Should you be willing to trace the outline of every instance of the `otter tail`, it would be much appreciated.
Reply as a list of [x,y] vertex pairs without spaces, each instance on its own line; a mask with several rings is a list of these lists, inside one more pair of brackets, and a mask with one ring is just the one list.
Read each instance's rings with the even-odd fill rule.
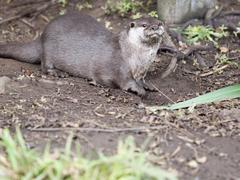
[[28,43],[13,43],[2,45],[0,45],[0,57],[5,58],[9,58],[24,62],[35,64],[33,63],[40,63],[40,58],[42,49],[40,39],[38,39]]

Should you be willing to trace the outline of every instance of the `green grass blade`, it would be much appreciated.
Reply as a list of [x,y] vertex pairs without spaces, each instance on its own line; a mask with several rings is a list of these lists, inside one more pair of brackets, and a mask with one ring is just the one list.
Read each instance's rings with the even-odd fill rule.
[[168,109],[172,110],[185,108],[202,104],[205,104],[213,102],[225,100],[229,99],[238,98],[240,97],[240,84],[236,84],[228,87],[222,88],[212,92],[205,94],[189,100],[171,105],[166,107],[166,109]]
[[[39,154],[33,149],[28,149],[19,129],[17,131],[17,136],[13,139],[8,130],[4,130],[0,142],[0,148],[6,153],[0,154],[0,157],[0,176],[6,179],[16,179],[27,180],[34,179],[38,180],[49,179],[59,180],[64,179],[74,179],[89,180],[87,179],[99,180],[104,179],[113,180],[117,179],[122,180],[140,180],[144,179],[155,180],[164,180],[162,179],[176,180],[177,178],[175,175],[158,168],[150,164],[147,159],[146,153],[139,150],[136,146],[133,138],[129,138],[124,141],[119,142],[118,150],[117,153],[111,156],[106,156],[99,152],[97,159],[90,159],[86,158],[79,153],[77,157],[72,151],[72,133],[69,137],[64,151],[59,151],[52,153],[47,147],[44,154]],[[5,161],[1,161],[2,158]]]

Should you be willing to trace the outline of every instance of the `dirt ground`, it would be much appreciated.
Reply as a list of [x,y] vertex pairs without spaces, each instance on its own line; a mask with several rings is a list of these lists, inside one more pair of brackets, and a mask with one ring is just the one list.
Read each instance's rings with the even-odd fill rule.
[[[145,107],[152,105],[162,105],[172,103],[159,92],[151,92],[144,98],[137,97],[136,95],[119,90],[92,86],[84,79],[72,77],[66,78],[56,78],[41,73],[39,65],[28,64],[8,59],[0,59],[0,76],[7,76],[12,79],[5,94],[0,94],[0,128],[14,128],[19,125],[29,146],[41,150],[50,140],[54,148],[63,147],[71,129],[75,132],[75,141],[80,142],[84,152],[91,152],[102,151],[108,154],[115,153],[117,141],[130,135],[135,137],[137,143],[140,147],[148,140],[145,149],[151,153],[150,160],[161,167],[177,174],[180,179],[198,179],[235,180],[240,178],[240,99],[200,106],[192,110],[187,110],[151,112],[147,111]],[[202,77],[198,75],[207,72],[212,71],[212,67],[204,72],[197,67],[192,60],[179,61],[177,70],[165,79],[161,79],[160,76],[171,57],[160,55],[160,62],[155,63],[148,75],[148,79],[162,92],[176,102],[191,98],[214,89],[233,84],[240,83],[240,70],[234,66],[229,66],[222,71]],[[9,23],[0,25],[0,43],[15,41],[25,42],[37,37],[49,20],[59,14],[61,10],[61,6],[55,6],[35,17],[28,17],[13,21]],[[126,19],[115,16],[105,16],[102,7],[105,1],[95,1],[92,9],[84,11],[104,22],[110,22],[116,33]],[[228,57],[239,57],[234,61],[239,62],[240,46],[240,40],[232,35],[222,40],[219,46],[228,48]],[[0,0],[0,18],[4,19],[13,16],[15,12],[22,10],[28,6],[14,8],[12,4],[21,2],[16,0],[9,4],[4,0]],[[211,66],[216,63],[215,56],[217,52],[213,51],[203,56]],[[240,4],[229,4],[233,1],[226,1],[230,9],[240,10]]]

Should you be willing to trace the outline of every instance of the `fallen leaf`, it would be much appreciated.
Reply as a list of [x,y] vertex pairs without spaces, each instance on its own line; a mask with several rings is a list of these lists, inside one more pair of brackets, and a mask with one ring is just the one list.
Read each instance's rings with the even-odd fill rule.
[[226,47],[220,47],[220,51],[221,53],[225,53],[229,52],[229,49]]

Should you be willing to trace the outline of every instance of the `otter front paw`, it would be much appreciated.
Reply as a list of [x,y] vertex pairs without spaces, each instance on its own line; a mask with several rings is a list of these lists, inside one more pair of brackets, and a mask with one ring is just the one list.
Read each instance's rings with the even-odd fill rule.
[[153,85],[149,84],[142,80],[141,80],[137,82],[139,83],[138,84],[144,88],[145,90],[149,91],[156,92],[157,90]]
[[157,90],[153,85],[146,83],[145,82],[143,86],[144,88],[144,89],[149,91],[156,92]]
[[146,95],[146,92],[144,88],[140,86],[134,81],[130,81],[121,89],[128,91],[130,91],[137,94],[137,95],[142,97]]
[[104,87],[102,85],[97,83],[95,80],[91,80],[90,82],[89,80],[89,84],[93,86],[100,87]]
[[142,97],[146,95],[146,91],[142,88],[139,87],[132,89],[129,90],[131,91],[137,94],[137,95]]

